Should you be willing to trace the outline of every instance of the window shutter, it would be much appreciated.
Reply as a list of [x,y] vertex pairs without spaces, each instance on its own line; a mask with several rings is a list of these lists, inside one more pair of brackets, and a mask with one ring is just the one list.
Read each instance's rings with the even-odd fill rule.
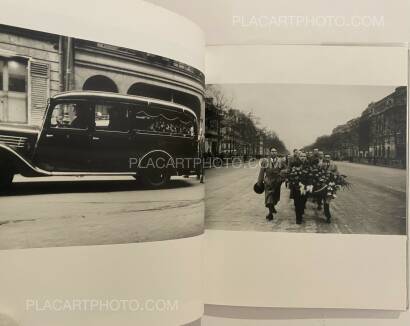
[[31,89],[30,99],[31,101],[31,124],[38,125],[42,124],[43,117],[49,96],[50,90],[50,68],[49,64],[36,62],[32,61],[30,65]]

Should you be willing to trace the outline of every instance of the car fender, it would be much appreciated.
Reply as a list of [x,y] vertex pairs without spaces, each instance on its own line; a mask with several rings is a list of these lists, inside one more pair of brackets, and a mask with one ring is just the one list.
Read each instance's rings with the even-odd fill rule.
[[16,174],[20,173],[26,176],[36,176],[49,175],[49,173],[38,168],[34,166],[27,160],[14,150],[6,145],[0,144],[0,161],[4,161],[8,162],[12,165],[15,170]]

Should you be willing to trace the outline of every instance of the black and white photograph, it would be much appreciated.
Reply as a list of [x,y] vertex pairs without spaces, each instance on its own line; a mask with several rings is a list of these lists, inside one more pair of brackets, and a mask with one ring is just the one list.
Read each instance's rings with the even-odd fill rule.
[[203,148],[204,96],[204,75],[198,69],[172,59],[132,49],[81,39],[4,25],[0,25],[0,249],[12,249],[132,243],[186,238],[202,234],[204,229],[204,189],[201,159]]
[[407,140],[407,86],[396,86],[293,84],[256,84],[207,84],[206,95],[205,147],[206,201],[206,228],[217,230],[355,234],[406,235],[407,198],[406,194]]

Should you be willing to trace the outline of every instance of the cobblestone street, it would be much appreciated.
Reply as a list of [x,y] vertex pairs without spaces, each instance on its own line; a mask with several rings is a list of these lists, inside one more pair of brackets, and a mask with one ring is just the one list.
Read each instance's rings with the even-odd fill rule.
[[348,176],[348,180],[352,185],[351,190],[342,190],[338,192],[338,197],[331,202],[332,224],[327,224],[322,211],[318,211],[312,202],[307,203],[303,225],[295,224],[295,215],[293,207],[293,201],[289,199],[289,191],[283,183],[281,190],[281,200],[277,206],[277,213],[271,223],[265,220],[264,195],[257,195],[253,190],[253,184],[257,181],[258,169],[246,166],[239,168],[228,167],[211,169],[206,171],[206,219],[205,223],[207,229],[291,232],[332,233],[379,234],[406,234],[406,170],[341,162],[336,162],[341,173]]
[[113,244],[152,241],[182,238],[197,235],[203,233],[204,202],[203,204],[204,186],[194,178],[185,179],[181,177],[173,178],[168,188],[157,190],[148,190],[141,187],[130,177],[89,177],[79,178],[71,177],[30,179],[17,176],[11,192],[0,196],[0,249],[28,248],[83,245]]

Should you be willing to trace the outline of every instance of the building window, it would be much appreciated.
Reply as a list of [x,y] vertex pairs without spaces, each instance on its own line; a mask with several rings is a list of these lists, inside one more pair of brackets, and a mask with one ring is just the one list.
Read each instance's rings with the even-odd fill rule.
[[0,122],[27,123],[28,119],[27,102],[27,60],[24,60],[12,58],[0,58]]
[[103,75],[94,75],[96,76],[89,77],[85,82],[83,86],[83,90],[98,91],[102,91],[109,92],[118,93],[118,88],[114,81],[107,77]]
[[3,88],[3,71],[4,63],[0,58],[0,92],[2,92]]
[[97,104],[95,108],[95,130],[100,131],[106,131],[129,132],[129,124],[128,107],[125,105],[112,103],[104,103],[100,104]]
[[20,92],[25,93],[26,91],[27,79],[27,70],[26,63],[15,61],[9,61],[8,63],[9,81],[9,91],[14,92]]

